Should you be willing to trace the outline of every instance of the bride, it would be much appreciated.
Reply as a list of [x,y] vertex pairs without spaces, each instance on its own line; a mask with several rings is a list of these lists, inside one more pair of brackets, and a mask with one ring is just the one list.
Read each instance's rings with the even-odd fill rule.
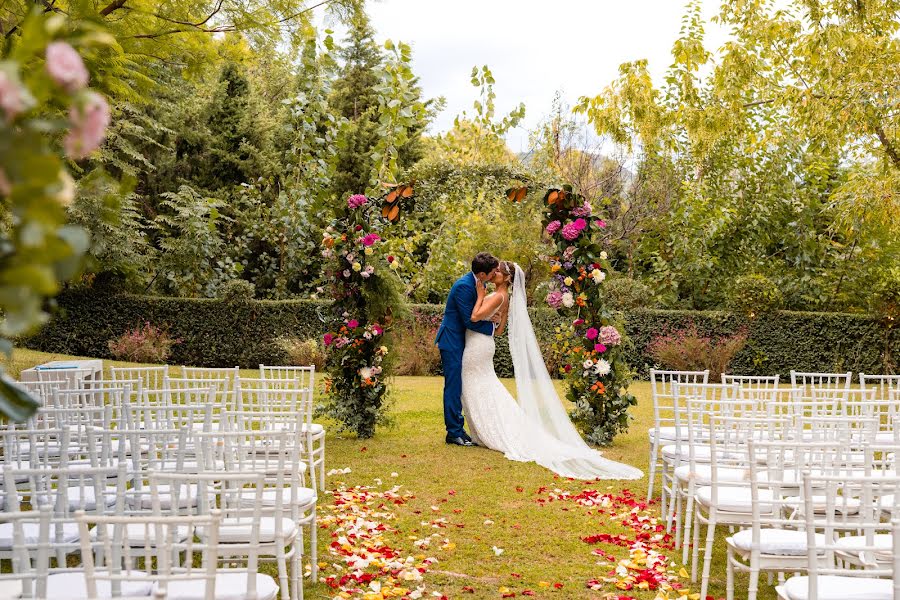
[[580,479],[637,479],[643,476],[639,469],[606,459],[585,443],[566,414],[547,371],[536,339],[526,305],[524,272],[514,263],[502,260],[491,281],[497,287],[495,292],[487,295],[482,285],[477,285],[477,300],[471,316],[472,321],[487,320],[499,311],[500,324],[495,333],[502,333],[509,318],[509,343],[515,374],[518,402],[511,396],[492,368],[496,342],[492,336],[467,330],[462,365],[462,404],[474,440],[479,444],[504,453],[507,459],[523,462],[534,462],[562,476]]

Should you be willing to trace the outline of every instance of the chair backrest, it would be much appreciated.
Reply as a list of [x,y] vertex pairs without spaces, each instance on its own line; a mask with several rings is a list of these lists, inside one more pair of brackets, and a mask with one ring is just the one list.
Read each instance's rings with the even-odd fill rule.
[[207,402],[202,404],[192,404],[146,405],[129,406],[128,410],[134,425],[147,430],[179,430],[183,428],[194,431],[211,431],[213,427],[213,405]]
[[[128,595],[128,584],[144,586],[152,580],[157,598],[164,598],[169,587],[175,582],[189,582],[203,585],[203,593],[192,592],[190,597],[212,600],[216,597],[215,591],[221,518],[221,512],[213,508],[208,514],[188,516],[165,516],[157,514],[122,516],[105,516],[89,515],[81,511],[76,514],[88,598],[98,598],[98,582],[108,582],[112,596]],[[95,538],[90,530],[93,525],[97,533]]]
[[777,389],[780,381],[780,375],[764,376],[735,375],[722,373],[721,378],[723,384],[732,384],[736,383],[743,389],[762,389],[766,390],[771,389]]
[[8,510],[0,512],[0,527],[6,529],[7,539],[11,540],[11,571],[0,572],[0,587],[7,589],[18,586],[22,592],[18,595],[8,597],[37,598],[45,598],[50,561],[50,537],[52,512],[50,506],[43,506],[38,510],[21,512]]
[[236,406],[236,378],[170,378],[165,379],[165,387],[175,394],[178,390],[189,391],[199,389],[208,389],[213,397],[212,401],[215,411],[226,410],[233,410]]
[[797,388],[844,389],[849,389],[852,381],[852,372],[840,373],[823,373],[801,372],[790,370],[791,383],[791,387]]
[[673,371],[650,369],[650,376],[654,417],[654,427],[658,431],[660,427],[675,424],[674,406],[673,384],[708,384],[709,370],[701,371]]
[[140,380],[143,391],[161,388],[164,380],[169,371],[169,365],[160,365],[162,366],[144,367],[110,367],[110,378],[114,381],[121,381]]
[[228,383],[223,389],[234,393],[236,381],[240,377],[239,366],[224,368],[202,367],[194,367],[182,366],[182,378],[186,379],[201,380],[223,380]]
[[890,397],[890,393],[900,391],[900,375],[871,375],[860,372],[859,377],[861,387],[865,389],[875,389],[875,400],[888,400]]
[[237,412],[244,412],[257,411],[265,413],[301,413],[307,421],[311,422],[312,414],[312,407],[308,390],[301,388],[298,380],[280,379],[239,378],[238,383]]
[[260,379],[279,379],[298,380],[300,388],[309,389],[314,389],[315,379],[315,365],[303,366],[278,366],[259,364]]
[[[856,576],[869,578],[890,577],[897,581],[900,576],[900,527],[897,522],[897,503],[892,503],[892,522],[881,521],[880,498],[900,496],[900,479],[880,477],[852,477],[808,474],[803,477],[803,510],[807,535],[807,548],[808,598],[819,598],[820,577],[831,575],[850,577]],[[845,532],[851,532],[854,536],[851,560],[846,543]],[[847,563],[862,563],[866,568],[848,568]],[[900,599],[900,588],[894,584],[894,598]]]

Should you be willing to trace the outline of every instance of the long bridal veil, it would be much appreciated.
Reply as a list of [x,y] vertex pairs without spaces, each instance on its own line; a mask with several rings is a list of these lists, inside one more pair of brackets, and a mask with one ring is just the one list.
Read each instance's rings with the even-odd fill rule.
[[531,421],[540,425],[549,434],[561,442],[564,450],[561,454],[559,447],[552,449],[555,455],[546,457],[542,463],[549,461],[556,464],[554,471],[581,479],[637,479],[644,476],[639,469],[603,458],[599,453],[586,444],[571,421],[558,395],[545,365],[527,308],[524,271],[516,264],[513,291],[510,298],[509,321],[509,345],[513,363],[519,405]]

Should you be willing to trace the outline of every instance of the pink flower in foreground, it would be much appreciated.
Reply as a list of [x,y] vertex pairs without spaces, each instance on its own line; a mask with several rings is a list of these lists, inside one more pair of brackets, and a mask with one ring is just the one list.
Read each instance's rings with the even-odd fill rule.
[[108,103],[101,95],[91,92],[81,106],[73,105],[70,111],[70,119],[72,126],[63,142],[66,153],[71,159],[82,159],[98,148],[105,138],[105,131],[110,121],[110,111]]
[[573,321],[573,326],[576,327],[577,327],[585,323],[584,319],[579,318]]
[[579,231],[586,229],[587,223],[583,218],[578,218],[580,219],[575,220],[573,224]]
[[367,247],[373,245],[377,241],[381,239],[379,235],[375,233],[371,233],[362,238],[362,244]]
[[573,223],[567,223],[562,229],[562,235],[566,240],[571,241],[577,238],[580,234],[581,230]]
[[66,42],[59,41],[50,43],[46,50],[46,68],[48,73],[56,83],[71,93],[84,88],[88,83],[89,75],[81,57],[75,49]]
[[323,338],[323,342],[326,347],[330,345],[331,345],[332,341],[333,341],[334,337],[331,333],[326,333]]
[[7,72],[0,70],[0,108],[5,113],[7,123],[10,123],[19,114],[27,108],[27,97],[24,90],[14,76]]
[[600,328],[600,339],[602,343],[611,346],[617,345],[621,343],[621,336],[617,329],[613,326],[605,326]]
[[563,297],[562,299],[562,294],[559,290],[554,290],[549,293],[546,298],[548,305],[555,309],[559,309],[562,305]]
[[594,340],[598,337],[599,331],[595,328],[592,327],[587,330],[585,335],[588,340]]
[[596,344],[595,343],[594,349],[596,352],[601,353],[601,354],[607,350],[607,348],[604,344],[600,343]]
[[383,331],[383,330],[380,326],[376,325],[373,326],[373,331],[374,331],[376,335],[382,335]]
[[556,233],[560,229],[561,225],[560,220],[554,220],[548,224],[545,230],[548,235],[552,235]]
[[361,194],[356,194],[349,197],[347,202],[350,209],[355,209],[360,207],[367,203],[368,200],[366,196]]
[[353,329],[354,329],[359,326],[359,322],[354,319],[350,319],[347,323],[348,328]]

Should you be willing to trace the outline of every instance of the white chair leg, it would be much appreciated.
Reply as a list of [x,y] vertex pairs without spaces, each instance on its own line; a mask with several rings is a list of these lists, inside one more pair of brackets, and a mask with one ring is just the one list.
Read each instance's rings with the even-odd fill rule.
[[748,600],[756,600],[758,590],[759,574],[760,576],[758,561],[754,560],[751,555],[751,561],[748,590]]
[[311,569],[311,581],[315,584],[318,580],[317,540],[317,533],[316,510],[313,506],[312,513],[312,517],[310,527],[310,547]]
[[700,597],[705,598],[707,592],[711,566],[716,524],[715,517],[715,509],[711,508],[709,512],[706,535],[706,541],[703,562]]
[[688,492],[686,495],[686,504],[684,516],[685,529],[683,537],[682,561],[685,565],[688,561],[690,547],[690,543],[692,531],[691,532],[692,524],[695,528],[694,546],[695,550],[693,555],[695,563],[697,558],[696,549],[698,542],[696,535],[699,533],[699,524],[692,518],[694,514],[694,505],[693,486],[689,486]]
[[696,583],[698,574],[699,550],[700,513],[699,508],[695,514],[693,521],[693,537],[692,541],[691,580],[692,583]]
[[649,502],[653,499],[657,457],[658,450],[656,442],[651,442],[649,468],[648,481],[647,502]]
[[674,531],[673,535],[674,539],[674,547],[676,550],[682,548],[682,538],[684,511],[684,498],[685,490],[679,488],[679,493],[677,494],[675,500],[674,523]]
[[730,545],[727,547],[726,572],[726,600],[734,600],[734,576],[733,551]]

